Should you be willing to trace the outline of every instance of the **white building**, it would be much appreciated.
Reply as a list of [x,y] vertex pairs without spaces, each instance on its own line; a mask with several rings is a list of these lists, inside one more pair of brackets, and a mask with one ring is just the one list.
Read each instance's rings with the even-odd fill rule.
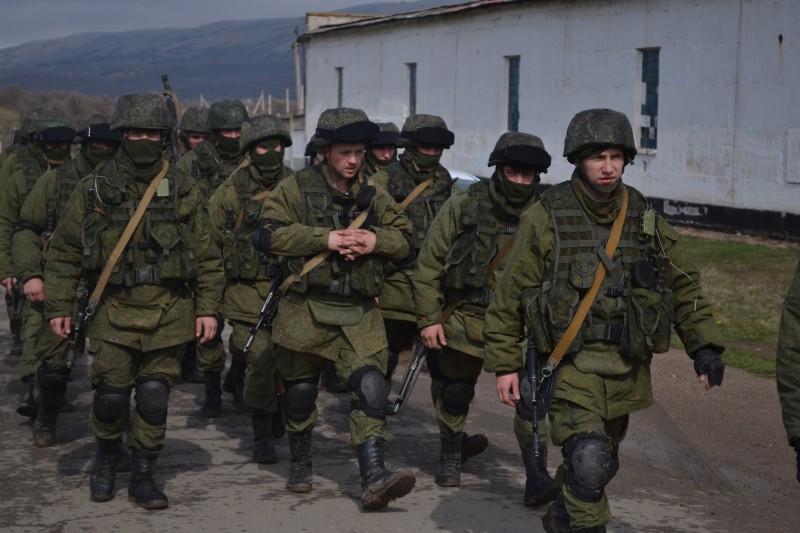
[[794,0],[484,0],[404,14],[364,19],[309,30],[298,39],[304,53],[306,136],[311,137],[318,116],[326,107],[362,107],[373,120],[401,123],[411,112],[441,115],[456,135],[455,144],[442,160],[445,165],[487,177],[486,161],[498,136],[511,129],[541,136],[555,161],[543,182],[554,183],[568,179],[572,169],[562,156],[565,128],[576,111],[603,106],[625,112],[632,121],[640,152],[624,179],[661,204],[664,213],[702,226],[731,226],[741,231],[764,232],[800,238],[800,4]]

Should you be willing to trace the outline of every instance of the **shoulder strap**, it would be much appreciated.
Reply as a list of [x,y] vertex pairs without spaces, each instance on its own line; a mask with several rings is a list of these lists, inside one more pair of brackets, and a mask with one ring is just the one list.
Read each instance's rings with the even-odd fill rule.
[[415,187],[409,194],[400,204],[404,209],[417,197],[426,189],[428,185],[432,182],[433,178],[427,178]]
[[92,315],[107,284],[112,271],[139,224],[160,183],[169,170],[169,162],[164,159],[161,171],[157,174],[148,187],[142,199],[119,240],[112,251],[103,269],[99,279],[90,297],[86,312],[88,316]]
[[[623,186],[623,195],[620,210],[613,224],[611,232],[604,251],[605,257],[601,256],[595,278],[592,285],[583,298],[570,324],[548,359],[546,366],[542,370],[542,377],[545,378],[550,376],[563,357],[566,351],[578,333],[607,273],[606,261],[613,257],[619,242],[627,212],[628,198],[627,188]],[[597,251],[599,256],[602,251],[598,246]]]

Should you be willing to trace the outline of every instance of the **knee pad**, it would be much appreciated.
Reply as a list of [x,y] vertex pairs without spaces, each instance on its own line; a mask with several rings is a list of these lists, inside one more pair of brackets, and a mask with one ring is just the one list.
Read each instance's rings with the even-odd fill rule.
[[285,396],[286,414],[287,418],[294,422],[302,422],[308,419],[313,412],[318,394],[317,379],[306,379],[295,381],[285,381]]
[[57,369],[50,366],[47,361],[43,361],[37,370],[36,375],[37,382],[41,388],[51,391],[57,391],[66,389],[70,375],[70,371],[66,368],[59,368]]
[[170,391],[166,381],[160,377],[146,377],[136,382],[136,393],[135,395],[137,412],[146,423],[153,426],[158,426],[166,424],[169,397]]
[[398,352],[390,350],[388,352],[388,359],[386,377],[391,378],[397,366],[399,360],[399,356]]
[[101,422],[108,424],[114,423],[121,417],[126,414],[130,404],[130,397],[131,387],[114,387],[101,382],[96,388],[93,401],[92,408],[95,418]]
[[608,440],[603,434],[592,432],[578,433],[570,437],[564,444],[562,452],[567,470],[566,483],[572,493],[581,500],[594,503],[598,502],[602,499],[604,488],[616,472],[613,465],[613,458],[608,446]]
[[475,381],[471,380],[452,380],[446,378],[443,390],[443,405],[446,412],[454,416],[464,415],[468,412],[469,406],[475,394]]
[[386,414],[386,377],[381,373],[379,369],[373,366],[365,366],[357,370],[351,375],[349,380],[350,384],[359,397],[359,400],[351,400],[351,411],[356,410],[363,410],[369,417],[377,419],[385,420]]

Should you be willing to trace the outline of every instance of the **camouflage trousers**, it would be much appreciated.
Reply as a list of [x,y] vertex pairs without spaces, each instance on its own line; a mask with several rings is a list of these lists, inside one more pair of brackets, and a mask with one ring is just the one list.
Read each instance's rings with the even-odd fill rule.
[[[312,353],[297,352],[278,346],[275,352],[275,358],[278,370],[283,380],[292,381],[319,377],[325,364],[328,359]],[[352,374],[358,369],[368,366],[377,367],[385,376],[388,356],[386,349],[365,357],[359,357],[348,342],[344,341],[339,356],[334,362],[336,371],[343,381],[347,382]],[[355,409],[349,412],[349,421],[352,445],[357,446],[366,442],[368,438],[373,437],[385,439],[385,420],[369,417],[363,410]],[[292,434],[305,432],[314,428],[318,419],[318,411],[315,405],[310,416],[305,421],[297,422],[287,419],[287,431]],[[358,400],[359,396],[356,391],[351,391],[351,400]]]
[[249,337],[251,324],[235,321],[230,321],[233,330],[229,339],[229,348],[233,357],[246,358],[247,368],[244,385],[244,403],[249,414],[269,414],[277,412],[279,408],[277,384],[277,371],[274,354],[274,346],[269,332],[263,329],[259,330],[247,355],[242,350]]
[[[609,450],[613,451],[618,448],[626,433],[629,420],[628,415],[608,420],[593,412],[579,405],[560,398],[554,398],[550,412],[550,434],[553,445],[562,446],[573,434],[587,432],[601,433],[607,437]],[[570,521],[570,525],[573,530],[578,530],[603,525],[610,520],[611,514],[607,494],[604,493],[599,502],[590,502],[580,499],[571,493],[565,482],[567,467],[563,462],[558,468],[556,480],[562,488],[566,508]]]
[[19,369],[21,377],[29,376],[34,374],[39,366],[39,362],[36,356],[36,344],[45,323],[44,316],[44,303],[26,301],[22,311],[22,319],[21,340],[23,344],[23,350]]
[[[180,345],[144,352],[137,349],[105,341],[91,340],[91,351],[93,358],[89,372],[90,381],[94,389],[101,383],[120,389],[134,387],[137,381],[147,377],[158,377],[164,379],[170,390],[180,377]],[[124,414],[112,423],[106,423],[97,419],[92,411],[89,416],[89,426],[93,434],[102,439],[116,439],[127,433],[127,446],[136,449],[159,450],[165,445],[166,422],[159,425],[148,424],[141,416],[136,408],[132,411],[126,410]]]
[[436,357],[435,365],[438,369],[431,368],[431,360],[428,361],[429,369],[431,373],[431,395],[437,421],[441,434],[451,438],[463,432],[465,427],[468,415],[468,407],[464,412],[454,415],[446,410],[444,404],[444,389],[447,381],[463,381],[475,383],[480,375],[484,363],[483,359],[467,354],[463,352],[445,347]]

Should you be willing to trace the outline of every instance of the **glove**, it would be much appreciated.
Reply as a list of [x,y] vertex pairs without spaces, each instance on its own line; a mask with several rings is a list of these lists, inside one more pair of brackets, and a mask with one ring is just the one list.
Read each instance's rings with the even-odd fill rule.
[[694,361],[694,368],[698,376],[705,374],[707,378],[707,383],[712,386],[720,386],[722,382],[725,367],[722,361],[720,353],[711,348],[702,348],[695,353],[693,357]]
[[369,208],[376,193],[376,187],[373,185],[364,185],[360,191],[356,199],[356,204],[359,211],[362,211]]

